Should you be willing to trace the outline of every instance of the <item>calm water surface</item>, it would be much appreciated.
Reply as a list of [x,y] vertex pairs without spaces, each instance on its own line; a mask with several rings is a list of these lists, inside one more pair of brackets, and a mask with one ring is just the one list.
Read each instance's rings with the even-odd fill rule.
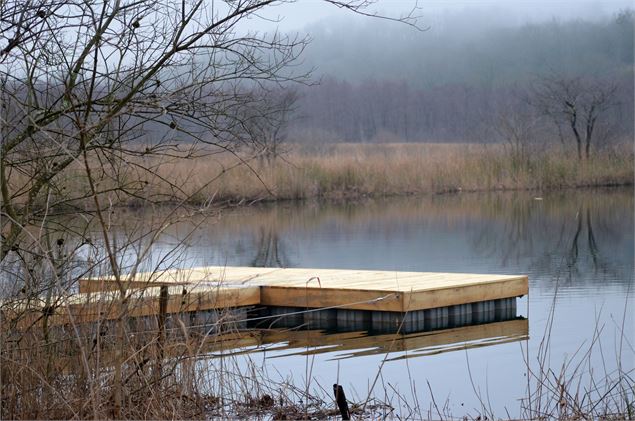
[[[443,346],[392,350],[381,346],[381,338],[360,341],[361,349],[326,348],[310,356],[312,348],[289,338],[253,351],[246,356],[274,377],[291,378],[301,386],[307,377],[329,389],[338,378],[353,399],[363,399],[380,371],[375,393],[391,401],[401,415],[408,415],[407,406],[418,406],[425,416],[432,405],[430,389],[441,412],[444,406],[455,415],[474,414],[482,410],[483,403],[500,416],[519,414],[520,399],[526,395],[528,370],[525,360],[536,370],[540,344],[548,329],[550,309],[555,308],[546,363],[557,372],[565,362],[573,361],[571,368],[581,361],[593,368],[596,381],[615,370],[619,358],[627,371],[634,368],[633,272],[634,238],[633,190],[613,189],[534,194],[528,193],[473,194],[373,200],[339,204],[288,204],[244,208],[223,213],[221,217],[177,225],[167,232],[151,255],[156,262],[185,237],[189,247],[178,256],[180,266],[229,265],[488,273],[528,274],[531,293],[518,301],[518,314],[529,319],[529,339],[506,341],[499,338],[483,338],[477,347],[466,347],[460,335]],[[398,390],[407,403],[401,402],[393,390]],[[597,334],[592,353],[585,354]],[[579,378],[588,386],[588,375]]]

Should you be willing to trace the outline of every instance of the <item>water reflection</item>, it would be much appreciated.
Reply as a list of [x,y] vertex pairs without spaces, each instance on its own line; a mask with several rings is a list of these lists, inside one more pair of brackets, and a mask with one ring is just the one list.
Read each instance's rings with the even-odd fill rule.
[[[158,240],[150,244],[148,230],[129,231],[131,222],[152,220],[145,211],[122,211],[113,221],[113,230],[119,230],[118,244],[124,244],[128,238],[140,238],[144,246],[121,248],[122,268],[142,254],[145,245],[151,246],[140,270],[173,267],[192,267],[209,265],[307,267],[318,268],[528,274],[530,295],[519,302],[519,309],[528,308],[529,320],[500,322],[517,324],[506,333],[466,333],[493,328],[497,323],[466,327],[462,336],[455,328],[396,337],[392,334],[371,335],[364,331],[346,332],[277,329],[248,334],[241,332],[234,342],[223,340],[208,348],[209,354],[233,352],[263,361],[272,371],[297,376],[304,371],[308,358],[315,358],[315,372],[323,376],[322,384],[332,384],[336,372],[363,392],[382,366],[382,380],[396,385],[411,377],[431,384],[439,398],[450,397],[450,402],[465,402],[467,407],[480,407],[481,399],[473,399],[472,375],[479,387],[490,387],[493,408],[502,414],[526,392],[528,364],[532,364],[542,348],[543,333],[549,329],[549,365],[554,368],[577,366],[571,359],[584,355],[586,365],[611,374],[619,365],[626,373],[633,369],[633,350],[628,346],[635,334],[635,316],[632,310],[634,238],[633,192],[632,188],[541,193],[503,193],[432,196],[324,204],[313,203],[266,205],[226,211],[220,216],[197,215],[165,228]],[[409,366],[395,361],[382,365],[388,351],[392,360],[416,355],[423,358],[407,359]],[[601,344],[601,352],[584,353],[588,344]],[[91,254],[99,250],[98,235],[92,233]],[[521,325],[531,323],[531,339]],[[445,337],[450,339],[443,343],[423,342]],[[465,414],[463,406],[454,408],[454,413]],[[410,384],[401,384],[401,390],[410,390]],[[548,316],[555,309],[551,325]]]
[[491,200],[491,216],[483,219],[483,224],[471,235],[472,247],[485,257],[499,260],[501,266],[526,266],[529,272],[549,274],[564,281],[563,286],[587,281],[596,282],[607,278],[619,283],[628,284],[631,278],[633,245],[632,239],[633,219],[632,211],[633,197],[627,192],[609,192],[596,192],[574,193],[536,198],[526,195],[513,196],[505,199],[499,197]]
[[[528,319],[520,318],[505,321],[446,329],[405,334],[396,333],[386,334],[371,334],[366,331],[338,332],[328,332],[321,330],[305,330],[285,329],[261,330],[245,333],[240,337],[252,341],[248,346],[243,340],[241,347],[232,351],[227,347],[228,343],[216,342],[216,349],[209,349],[210,355],[235,355],[266,352],[270,358],[283,358],[291,356],[302,356],[324,354],[329,354],[330,359],[339,360],[388,353],[392,354],[386,361],[396,361],[402,359],[443,353],[447,352],[487,346],[524,340],[528,338]],[[224,352],[217,354],[221,347],[225,348]]]
[[284,246],[280,239],[277,229],[272,226],[260,227],[257,241],[255,247],[256,254],[250,264],[250,266],[257,267],[288,267],[290,262],[284,249]]
[[[535,273],[557,275],[572,283],[595,283],[607,280],[627,286],[630,281],[633,268],[633,192],[629,189],[614,189],[545,194],[539,198],[530,193],[465,194],[361,201],[355,203],[262,205],[226,211],[221,215],[189,215],[176,224],[162,226],[161,209],[128,211],[120,209],[112,225],[113,242],[119,245],[120,266],[125,270],[135,265],[140,256],[145,257],[138,270],[150,270],[158,268],[216,265],[274,267],[300,267],[500,273]],[[99,233],[95,232],[78,256],[99,262]],[[161,226],[161,234],[156,240],[153,236],[154,225]],[[65,246],[74,247],[72,239],[67,239]],[[81,224],[76,219],[64,224]],[[91,231],[78,225],[77,231]]]
[[[183,358],[210,359],[234,357],[244,355],[262,354],[271,359],[326,354],[330,360],[342,360],[375,355],[390,354],[385,361],[396,361],[410,358],[435,355],[448,352],[479,348],[525,340],[529,337],[528,319],[515,317],[508,320],[450,328],[404,334],[397,332],[379,334],[366,331],[330,332],[322,330],[297,328],[257,329],[240,329],[240,323],[219,331],[218,314],[213,314],[215,321],[210,324],[189,325],[187,340],[183,335],[183,330],[177,326],[174,317],[168,318],[163,339],[163,357],[167,359]],[[147,353],[147,344],[157,340],[157,317],[131,318],[128,328],[133,337],[139,353]],[[78,328],[85,336],[81,339],[89,344],[92,337],[99,335],[104,339],[101,343],[100,358],[103,363],[110,364],[115,359],[114,340],[108,340],[114,329],[109,322],[98,325],[83,325]],[[81,353],[77,343],[59,343],[59,354],[69,358],[61,365],[65,367],[78,363]],[[195,317],[185,316],[180,319],[185,323],[190,320],[200,320],[206,314],[200,314]]]
[[[509,193],[479,195],[437,196],[323,205],[314,204],[252,207],[224,214],[221,223],[201,224],[192,234],[185,264],[189,266],[212,265],[236,265],[339,268],[500,273],[509,272],[548,274],[561,277],[569,283],[595,283],[607,279],[625,286],[629,284],[633,266],[633,198],[631,190],[614,190],[546,194],[538,201],[533,194]],[[165,233],[175,238],[196,222],[185,222]],[[157,246],[157,251],[169,243],[165,242]]]

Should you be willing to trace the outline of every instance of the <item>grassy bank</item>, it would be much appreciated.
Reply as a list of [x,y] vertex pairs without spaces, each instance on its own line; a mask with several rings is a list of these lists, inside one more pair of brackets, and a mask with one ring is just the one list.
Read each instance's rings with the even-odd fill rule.
[[[239,159],[233,156],[214,156],[183,161],[176,160],[152,163],[157,169],[157,177],[148,180],[147,196],[164,198],[176,196],[194,203],[202,203],[210,201],[275,200],[318,198],[344,198],[466,191],[518,190],[531,189],[542,190],[594,186],[631,185],[634,177],[632,147],[625,145],[598,152],[589,161],[579,161],[570,151],[557,148],[519,155],[514,155],[501,145],[439,144],[344,144],[318,149],[296,148],[282,158],[270,163],[244,157],[246,164],[227,170],[238,163]],[[168,188],[158,180],[162,178],[174,182],[180,189]]]
[[[160,156],[138,154],[129,158],[123,166],[111,167],[95,160],[93,167],[96,188],[103,197],[102,202],[118,206],[145,206],[149,203],[187,203],[195,205],[302,199],[333,199],[464,192],[519,190],[548,190],[600,186],[632,185],[634,178],[634,156],[631,144],[622,144],[596,152],[587,160],[579,161],[570,148],[555,148],[513,154],[505,145],[428,143],[424,144],[343,144],[315,147],[290,146],[286,154],[271,161],[261,160],[248,153],[220,153],[209,150],[198,151],[199,156],[185,159],[179,151]],[[46,194],[38,198],[43,210],[49,203],[90,208],[93,204],[85,169],[78,161],[57,177]],[[17,173],[12,175],[9,183],[12,190],[25,192],[32,181]],[[14,201],[19,206],[28,196],[22,192]]]

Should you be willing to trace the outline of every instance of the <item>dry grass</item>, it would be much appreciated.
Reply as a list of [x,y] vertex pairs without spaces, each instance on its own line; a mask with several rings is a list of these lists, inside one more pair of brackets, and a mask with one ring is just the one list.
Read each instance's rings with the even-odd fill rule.
[[[589,160],[579,161],[569,149],[555,148],[527,152],[522,155],[514,154],[503,145],[429,143],[425,144],[343,144],[315,147],[292,146],[287,154],[271,162],[262,161],[248,154],[212,153],[194,158],[164,157],[131,157],[125,166],[114,169],[103,167],[96,162],[94,168],[100,173],[98,187],[106,196],[102,202],[118,205],[144,206],[149,202],[182,202],[196,205],[319,198],[337,199],[467,191],[542,190],[598,186],[633,185],[634,161],[632,146],[625,144],[598,151]],[[50,196],[42,197],[43,201],[53,199],[59,205],[91,205],[88,184],[83,168],[77,164],[58,177]],[[28,181],[15,174],[10,182],[16,192]]]
[[[117,321],[100,321],[96,323],[43,327],[41,322],[26,329],[17,329],[5,318],[0,334],[2,345],[0,355],[0,390],[1,394],[0,419],[244,419],[248,418],[283,419],[325,419],[339,414],[327,393],[311,392],[307,395],[305,388],[296,386],[293,379],[275,380],[266,376],[256,363],[240,364],[230,351],[245,344],[241,343],[240,327],[227,322],[226,312],[220,311],[216,322],[195,327],[185,327],[178,316],[169,318],[172,328],[159,328],[158,317],[123,318],[124,333],[120,335]],[[117,404],[116,393],[124,398]],[[372,414],[376,405],[366,413]]]
[[633,151],[625,146],[599,152],[588,161],[580,162],[567,151],[556,149],[528,154],[524,157],[512,157],[502,145],[434,144],[386,144],[374,145],[344,144],[318,150],[296,149],[281,159],[268,163],[245,159],[246,164],[223,172],[237,163],[235,157],[221,156],[183,161],[164,162],[157,166],[158,174],[180,186],[182,190],[169,189],[154,180],[146,180],[156,188],[145,191],[149,197],[175,197],[199,204],[211,201],[278,200],[317,198],[343,198],[449,192],[536,189],[541,190],[593,186],[628,185],[633,183]]
[[[1,396],[0,415],[1,419],[217,419],[338,419],[338,413],[328,388],[313,382],[305,387],[294,385],[295,379],[274,380],[256,364],[239,364],[231,350],[245,345],[237,334],[240,326],[228,322],[231,314],[220,311],[215,322],[201,326],[187,326],[178,320],[189,319],[189,313],[174,315],[165,328],[155,317],[124,318],[121,333],[116,321],[99,321],[95,323],[44,327],[39,322],[26,329],[17,329],[5,319],[1,329],[0,376]],[[602,374],[598,367],[591,367],[587,356],[601,348],[597,326],[597,335],[587,349],[580,349],[561,370],[551,369],[547,360],[551,332],[545,331],[536,362],[527,360],[528,389],[521,406],[523,420],[552,419],[567,420],[590,419],[616,420],[633,419],[635,412],[633,372],[627,369]],[[431,409],[427,414],[420,409],[409,407],[403,391],[391,389],[391,393],[378,387],[376,392],[350,403],[356,419],[457,419],[456,415]],[[395,395],[404,413],[395,413],[390,401],[380,401],[373,397]],[[500,419],[482,402],[482,412],[478,418]],[[115,404],[114,395],[119,389],[124,398],[119,406]],[[427,400],[434,399],[433,390],[422,392]],[[582,373],[588,373],[592,380],[583,381]],[[376,368],[378,377],[383,369],[381,365]]]

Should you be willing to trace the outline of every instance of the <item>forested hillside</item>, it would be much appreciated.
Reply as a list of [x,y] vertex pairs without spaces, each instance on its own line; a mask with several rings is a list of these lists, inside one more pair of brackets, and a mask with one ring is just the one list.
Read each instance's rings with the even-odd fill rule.
[[633,136],[633,13],[627,10],[599,20],[553,20],[514,26],[497,19],[469,21],[469,16],[456,15],[432,22],[424,32],[386,22],[359,23],[355,25],[327,22],[308,28],[313,40],[305,53],[304,66],[321,79],[318,86],[301,87],[290,134],[292,140],[303,142],[326,141],[496,141],[498,120],[511,114],[527,119],[536,119],[543,113],[532,102],[534,92],[547,79],[578,80],[582,83],[611,87],[611,106],[602,119],[607,141]]

